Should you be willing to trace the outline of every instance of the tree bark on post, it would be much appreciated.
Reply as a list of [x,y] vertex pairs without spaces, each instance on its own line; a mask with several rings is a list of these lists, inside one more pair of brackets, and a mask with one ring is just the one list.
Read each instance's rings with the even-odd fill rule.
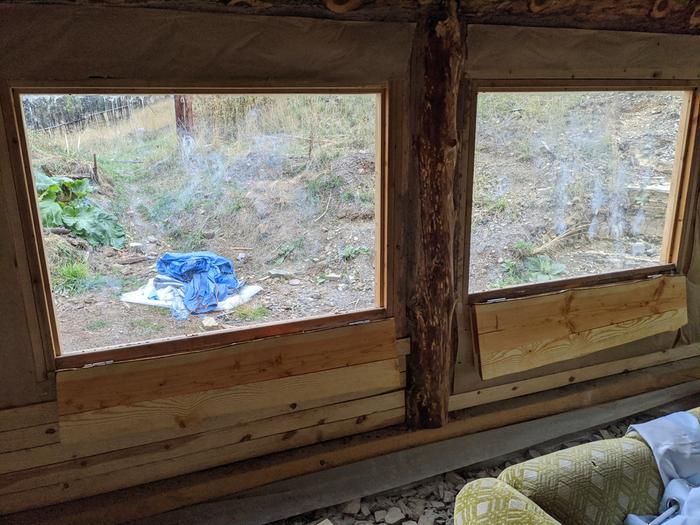
[[175,110],[176,128],[178,137],[181,142],[185,136],[191,136],[193,133],[193,122],[192,99],[192,95],[174,95],[174,104]]
[[455,192],[460,182],[458,163],[461,131],[458,126],[458,106],[465,46],[463,31],[458,17],[456,0],[445,0],[432,3],[419,19],[413,52],[411,77],[413,89],[414,133],[412,146],[419,204],[417,237],[414,242],[415,252],[413,288],[408,308],[412,347],[408,362],[407,421],[412,428],[440,427],[447,422],[453,351],[456,344],[456,308],[459,299],[455,284],[455,231],[456,225]]

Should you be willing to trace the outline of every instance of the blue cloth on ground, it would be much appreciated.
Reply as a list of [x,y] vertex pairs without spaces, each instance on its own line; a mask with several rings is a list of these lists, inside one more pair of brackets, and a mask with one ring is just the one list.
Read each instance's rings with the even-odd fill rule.
[[663,524],[668,525],[700,525],[700,422],[692,414],[685,412],[677,412],[642,424],[630,426],[629,431],[636,430],[651,449],[655,459],[663,482],[666,488],[659,507],[659,516],[644,516],[628,515],[623,525]]
[[170,277],[184,284],[184,305],[191,313],[204,313],[215,309],[219,301],[223,300],[230,294],[235,293],[240,286],[232,262],[225,258],[212,252],[203,252],[177,253],[166,253],[156,261],[156,269],[159,274]]

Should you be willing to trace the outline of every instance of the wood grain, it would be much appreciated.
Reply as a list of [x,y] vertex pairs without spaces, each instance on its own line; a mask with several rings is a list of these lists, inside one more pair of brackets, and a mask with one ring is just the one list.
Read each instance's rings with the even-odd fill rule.
[[325,371],[231,387],[227,389],[211,390],[111,407],[104,409],[64,415],[60,420],[61,435],[63,443],[106,441],[108,446],[121,446],[139,436],[143,443],[154,441],[163,434],[191,434],[244,423],[282,414],[295,412],[348,400],[370,396],[402,388],[398,358],[378,362],[333,369]]
[[449,407],[450,411],[454,411],[531,394],[604,377],[672,362],[700,355],[700,345],[695,344],[648,354],[556,373],[548,375],[476,390],[454,394],[450,396]]
[[[0,484],[4,491],[9,485],[15,488],[31,484],[33,489],[14,491],[0,495],[0,513],[15,512],[31,506],[46,505],[57,502],[96,494],[178,475],[266,454],[298,447],[401,423],[405,420],[405,411],[402,407],[385,411],[351,418],[251,440],[240,438],[225,445],[215,445],[216,433],[206,433],[193,440],[187,439],[169,447],[162,443],[151,450],[142,446],[140,454],[134,455],[128,450],[116,452],[96,459],[77,461],[68,465],[54,465],[41,472],[47,485],[41,479],[27,480],[26,475],[35,476],[39,471],[26,471],[2,477]],[[225,437],[232,440],[240,435],[238,429],[234,435]],[[62,479],[57,483],[50,482],[57,479]]]
[[642,281],[580,289],[505,301],[474,305],[480,365],[483,379],[488,379],[535,368],[552,363],[575,358],[659,333],[677,329],[687,323],[685,276],[662,276]]
[[238,385],[304,374],[341,367],[389,359],[397,356],[393,319],[363,324],[241,343],[229,347],[195,353],[183,354],[74,370],[62,370],[57,373],[59,412],[64,415],[121,405],[128,405],[141,401],[164,398],[187,393],[215,390]]
[[[513,400],[507,400],[484,407],[477,407],[455,413],[451,422],[439,429],[426,429],[408,433],[402,428],[388,429],[372,435],[363,435],[350,439],[320,444],[286,454],[268,456],[176,479],[168,480],[97,497],[94,501],[68,503],[46,511],[61,517],[57,523],[100,523],[104,520],[137,519],[194,503],[218,498],[275,481],[421,445],[606,402],[685,383],[689,385],[688,395],[698,391],[697,381],[700,377],[700,358],[694,358],[618,376],[566,387]],[[65,486],[66,498],[60,499],[60,484],[0,497],[0,510],[32,507],[32,498],[37,498],[34,507],[50,501],[63,501],[90,492],[90,482],[99,488],[124,484],[120,478],[127,474],[120,470],[111,484],[106,476],[76,481]],[[25,523],[44,512],[22,515]]]

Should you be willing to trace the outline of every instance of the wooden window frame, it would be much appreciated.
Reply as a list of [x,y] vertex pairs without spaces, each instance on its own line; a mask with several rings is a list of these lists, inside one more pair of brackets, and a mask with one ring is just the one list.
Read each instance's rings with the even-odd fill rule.
[[[38,83],[8,82],[12,103],[12,122],[19,140],[11,152],[16,183],[16,197],[27,223],[23,227],[34,288],[34,297],[44,346],[51,346],[44,352],[54,357],[56,370],[94,366],[116,362],[211,350],[243,342],[365,323],[391,317],[388,291],[393,278],[389,241],[390,223],[388,190],[389,184],[389,84],[354,87],[318,86],[251,87],[238,85],[227,87],[218,87],[166,84],[141,86],[140,82],[120,81],[104,82],[96,81],[76,83]],[[78,353],[62,355],[52,297],[49,274],[42,239],[42,228],[24,128],[21,96],[29,94],[111,94],[116,92],[146,94],[258,94],[262,95],[289,94],[373,94],[377,96],[375,183],[375,307],[342,314],[313,316],[217,331],[212,333],[186,335],[98,348]]]
[[534,79],[528,80],[474,79],[469,81],[469,94],[471,111],[468,124],[468,163],[467,167],[468,191],[466,211],[466,246],[471,244],[474,167],[478,94],[492,92],[552,92],[575,91],[677,91],[685,93],[680,120],[661,253],[666,262],[642,268],[610,272],[495,289],[472,293],[469,292],[469,274],[471,261],[468,248],[467,252],[464,284],[468,305],[503,299],[511,299],[584,287],[637,280],[659,275],[684,273],[688,261],[684,260],[683,252],[691,233],[687,231],[685,218],[688,212],[688,198],[691,175],[694,169],[694,149],[700,114],[700,81],[672,80],[566,80]]

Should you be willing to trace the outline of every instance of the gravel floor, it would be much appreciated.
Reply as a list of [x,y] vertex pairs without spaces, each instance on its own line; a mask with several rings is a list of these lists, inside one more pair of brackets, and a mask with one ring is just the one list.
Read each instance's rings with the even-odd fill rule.
[[402,525],[453,525],[453,506],[456,495],[465,483],[482,477],[497,477],[501,471],[511,465],[562,449],[597,440],[622,437],[630,424],[649,420],[661,415],[658,410],[621,420],[602,428],[575,436],[563,441],[552,442],[543,444],[508,458],[500,458],[492,463],[451,472],[383,493],[359,499],[277,522],[273,525],[369,525],[373,524]]

